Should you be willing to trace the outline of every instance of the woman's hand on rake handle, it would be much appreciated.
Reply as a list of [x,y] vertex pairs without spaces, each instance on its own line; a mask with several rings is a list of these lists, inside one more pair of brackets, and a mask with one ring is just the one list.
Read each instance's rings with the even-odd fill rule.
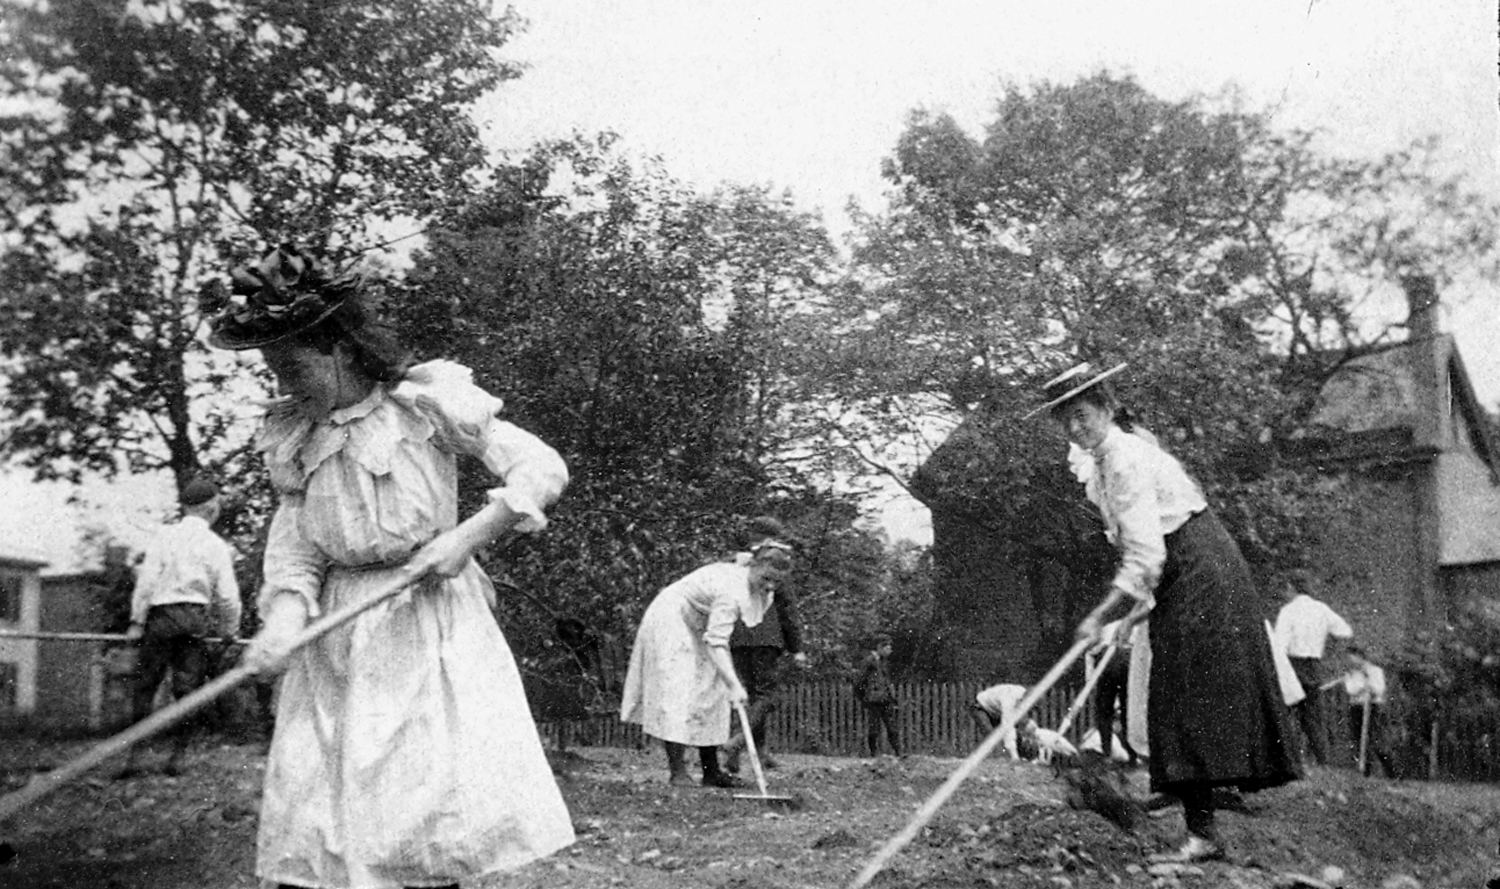
[[307,608],[301,597],[293,593],[283,592],[270,599],[261,630],[248,642],[240,664],[263,676],[274,676],[285,670],[298,635],[307,623]]

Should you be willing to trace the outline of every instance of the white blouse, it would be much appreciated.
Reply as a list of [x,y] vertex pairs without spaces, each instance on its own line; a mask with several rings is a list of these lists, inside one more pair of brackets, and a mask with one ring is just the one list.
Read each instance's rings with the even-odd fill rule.
[[1153,592],[1161,576],[1167,555],[1164,537],[1180,528],[1189,518],[1208,507],[1201,489],[1176,459],[1143,435],[1128,433],[1112,424],[1100,444],[1089,453],[1073,446],[1069,461],[1077,478],[1085,484],[1086,495],[1102,511],[1107,536],[1120,554],[1120,563],[1111,585],[1134,599],[1154,604]]
[[363,402],[333,412],[325,422],[314,422],[297,412],[289,400],[273,404],[257,440],[281,503],[271,522],[261,606],[281,591],[295,592],[305,600],[311,617],[320,615],[319,592],[325,574],[334,566],[359,566],[398,562],[459,522],[456,454],[476,456],[502,484],[487,491],[491,501],[501,501],[521,517],[514,530],[533,533],[546,527],[544,508],[556,500],[568,482],[568,470],[558,454],[539,438],[497,417],[504,403],[474,384],[470,369],[446,360],[412,366],[405,379],[393,386],[377,386]]

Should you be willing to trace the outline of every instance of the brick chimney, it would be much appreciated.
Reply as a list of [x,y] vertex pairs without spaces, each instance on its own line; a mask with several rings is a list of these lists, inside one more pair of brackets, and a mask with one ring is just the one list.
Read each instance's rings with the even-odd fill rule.
[[1437,333],[1436,313],[1439,300],[1434,280],[1430,275],[1414,274],[1403,277],[1401,283],[1407,298],[1409,309],[1409,315],[1406,324],[1409,334],[1409,340],[1414,341],[1433,338]]
[[[1407,324],[1418,410],[1414,430],[1416,441],[1440,452],[1444,447],[1447,427],[1447,396],[1444,390],[1446,375],[1439,369],[1436,311],[1439,300],[1434,279],[1425,273],[1403,276],[1401,283],[1410,306]],[[1410,615],[1410,631],[1414,632],[1442,625],[1446,618],[1437,577],[1441,553],[1440,508],[1436,459],[1428,462],[1425,470],[1413,474],[1415,510],[1415,541],[1417,564],[1414,571],[1416,601]]]

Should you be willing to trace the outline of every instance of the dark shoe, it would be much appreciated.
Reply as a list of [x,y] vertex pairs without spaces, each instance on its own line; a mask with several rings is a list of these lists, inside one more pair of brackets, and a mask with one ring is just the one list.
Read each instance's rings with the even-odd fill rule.
[[1222,860],[1226,857],[1224,849],[1218,844],[1198,836],[1190,836],[1184,844],[1175,852],[1150,855],[1149,860],[1153,863],[1169,863],[1188,864],[1209,861]]
[[742,788],[747,786],[744,781],[721,771],[714,773],[704,773],[702,780],[702,786],[724,788]]
[[1215,809],[1234,812],[1242,814],[1254,814],[1253,810],[1239,791],[1230,787],[1215,787],[1212,791],[1212,800]]
[[1180,806],[1180,800],[1172,795],[1157,793],[1150,796],[1144,803],[1144,807],[1150,817],[1157,818],[1171,814],[1174,807]]

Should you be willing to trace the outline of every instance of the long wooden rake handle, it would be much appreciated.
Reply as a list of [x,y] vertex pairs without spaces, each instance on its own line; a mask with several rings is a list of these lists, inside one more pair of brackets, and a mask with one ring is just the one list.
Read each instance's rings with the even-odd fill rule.
[[750,758],[759,791],[762,797],[769,797],[763,769],[751,728],[747,713],[743,704],[736,703],[734,707],[739,719],[745,742],[746,748]]
[[[10,631],[0,631],[0,640],[29,640],[75,642],[109,642],[122,643],[132,641],[124,634],[89,632]],[[207,637],[204,641],[214,643],[246,644],[250,640],[226,637]]]
[[[35,777],[23,788],[0,798],[0,823],[106,760],[178,723],[231,690],[256,676],[258,671],[241,665],[223,674],[191,693],[94,746],[90,750],[55,769]],[[327,614],[309,624],[293,638],[290,651],[296,651],[317,640],[379,604],[397,595],[420,578],[413,572],[403,567],[390,570],[389,575],[372,595]]]
[[1093,643],[1087,639],[1079,639],[1068,651],[1022,698],[1017,705],[973,752],[967,757],[917,811],[903,829],[886,843],[870,860],[850,885],[849,889],[861,889],[869,884],[900,851],[910,843],[958,788],[1001,742],[1003,738],[1062,677]]
[[1099,682],[1105,670],[1117,652],[1119,647],[1112,642],[1104,651],[1094,669],[1087,677],[1084,685],[1072,703],[1056,730],[1059,735],[1065,735],[1081,710],[1084,704]]

